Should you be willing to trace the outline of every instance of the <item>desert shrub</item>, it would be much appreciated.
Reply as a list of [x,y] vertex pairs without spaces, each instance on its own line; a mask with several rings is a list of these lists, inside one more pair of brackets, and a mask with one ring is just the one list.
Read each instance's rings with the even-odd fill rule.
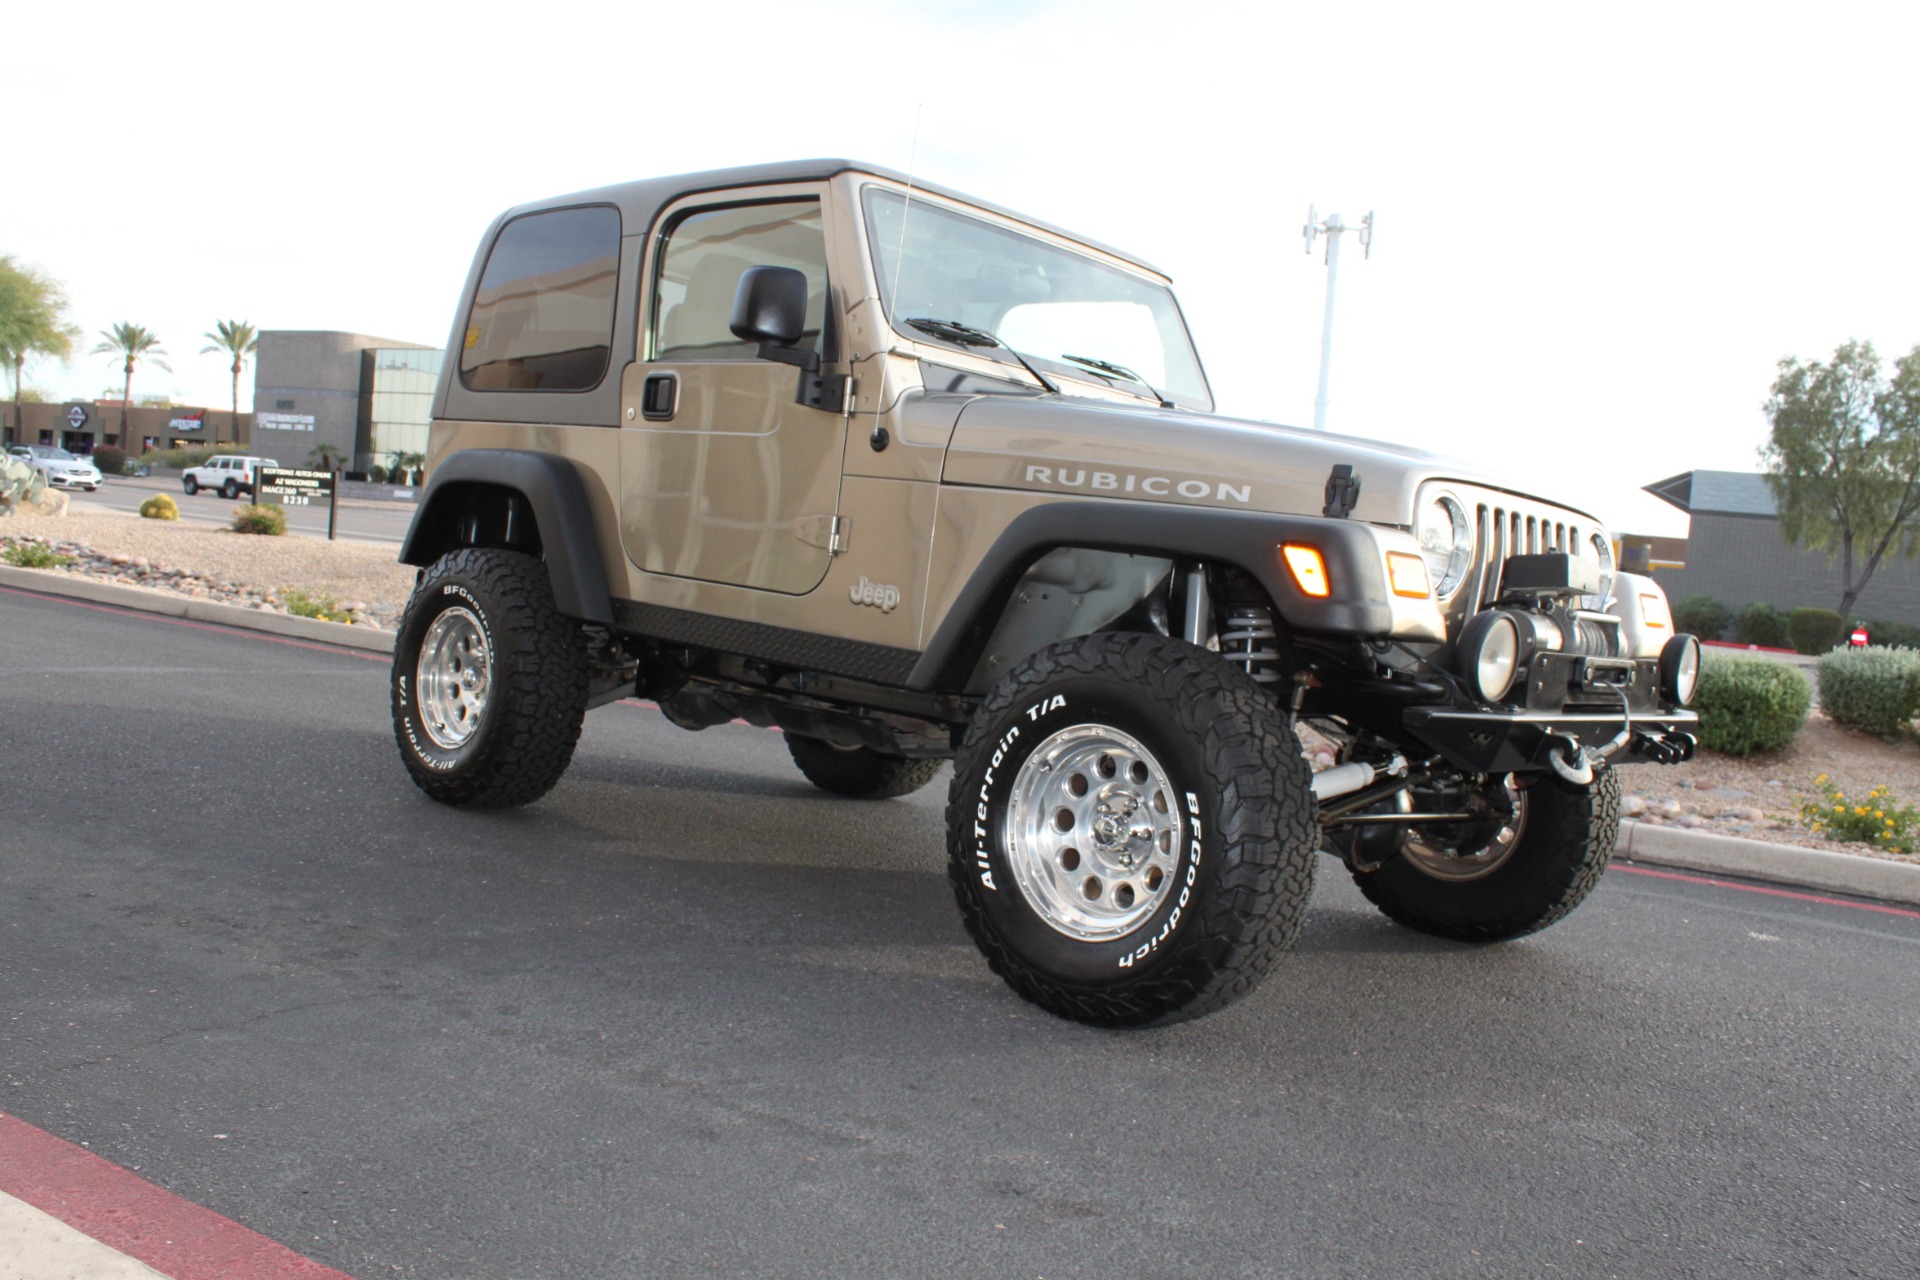
[[1734,637],[1741,643],[1772,648],[1784,648],[1788,646],[1787,616],[1769,603],[1754,603],[1741,611],[1734,621]]
[[92,460],[105,477],[125,474],[127,454],[118,446],[103,445],[95,448],[90,455]]
[[1890,739],[1898,736],[1920,711],[1920,651],[1877,647],[1859,649],[1839,648],[1828,653],[1818,664],[1818,687],[1822,709],[1835,721]]
[[1871,645],[1877,647],[1920,649],[1920,626],[1911,623],[1883,620],[1874,620],[1866,623]]
[[1699,685],[1692,705],[1700,717],[1700,741],[1706,748],[1725,754],[1743,756],[1782,749],[1791,742],[1807,718],[1813,689],[1806,676],[1791,665],[1763,658],[1708,653],[1704,657]]
[[1711,596],[1696,594],[1684,598],[1672,606],[1672,613],[1677,630],[1693,634],[1704,640],[1719,640],[1733,620],[1729,608]]
[[1792,611],[1788,621],[1788,633],[1791,644],[1797,652],[1808,655],[1824,653],[1841,643],[1848,630],[1842,616],[1833,610],[1813,608],[1800,608]]
[[341,623],[351,622],[351,615],[347,611],[340,609],[336,601],[330,597],[311,594],[297,588],[287,588],[281,594],[288,611],[294,615]]
[[284,509],[276,504],[242,505],[234,510],[231,526],[234,532],[275,536],[284,535],[286,527]]
[[139,509],[139,515],[145,518],[161,520],[177,520],[179,515],[177,504],[171,497],[165,494],[156,494],[143,501]]
[[1910,807],[1896,806],[1888,788],[1884,786],[1873,788],[1864,796],[1850,800],[1823,773],[1815,781],[1821,792],[1821,800],[1805,803],[1800,810],[1802,820],[1810,829],[1832,840],[1859,841],[1902,853],[1913,853],[1916,824],[1920,826],[1920,816]]
[[23,542],[9,545],[0,554],[0,561],[15,567],[41,569],[62,567],[74,563],[73,557],[58,553],[46,546],[37,543]]

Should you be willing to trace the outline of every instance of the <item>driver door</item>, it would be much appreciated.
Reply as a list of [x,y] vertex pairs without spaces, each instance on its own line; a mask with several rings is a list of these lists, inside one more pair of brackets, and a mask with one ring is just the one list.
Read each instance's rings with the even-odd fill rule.
[[756,344],[733,337],[728,325],[737,284],[746,268],[762,265],[790,267],[805,273],[809,288],[806,330],[798,345],[820,351],[829,338],[825,203],[819,183],[691,198],[668,212],[648,267],[646,324],[640,361],[628,368],[622,401],[632,413],[621,432],[622,540],[630,560],[650,572],[800,596],[819,586],[831,563],[831,531],[838,506],[843,442],[840,414],[796,403],[798,372],[793,366],[759,359]]

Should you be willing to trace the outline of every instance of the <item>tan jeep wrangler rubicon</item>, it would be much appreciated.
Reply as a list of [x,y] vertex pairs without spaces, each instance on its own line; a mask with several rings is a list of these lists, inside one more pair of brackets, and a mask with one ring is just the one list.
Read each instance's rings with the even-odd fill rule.
[[[396,644],[391,708],[402,759],[423,791],[454,806],[511,806],[540,798],[567,769],[587,709],[637,692],[689,730],[741,720],[782,729],[800,772],[825,790],[869,800],[908,794],[953,760],[948,809],[950,876],[965,922],[990,964],[1022,995],[1063,1016],[1110,1026],[1199,1014],[1248,992],[1298,932],[1319,850],[1338,854],[1370,900],[1400,924],[1453,939],[1509,939],[1555,922],[1592,890],[1616,841],[1619,763],[1687,758],[1699,645],[1675,634],[1661,589],[1616,568],[1599,521],[1414,449],[1213,416],[1210,391],[1167,278],[1139,260],[979,201],[872,166],[826,159],[656,179],[526,204],[503,214],[479,245],[433,407],[428,483],[400,559],[422,569]],[[1303,723],[1338,746],[1338,764],[1312,773],[1295,733]]]

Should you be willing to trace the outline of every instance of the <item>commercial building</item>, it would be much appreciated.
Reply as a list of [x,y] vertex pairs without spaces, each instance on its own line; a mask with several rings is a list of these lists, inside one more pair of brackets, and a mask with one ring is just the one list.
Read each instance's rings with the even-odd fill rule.
[[[1766,603],[1785,611],[1800,607],[1837,608],[1844,590],[1840,566],[1823,552],[1790,545],[1783,535],[1772,491],[1761,474],[1702,470],[1688,472],[1645,486],[1645,490],[1690,514],[1690,532],[1685,544],[1684,567],[1656,567],[1654,575],[1672,600],[1698,594],[1710,596],[1736,611],[1754,603]],[[1855,618],[1920,623],[1920,561],[1890,555],[1883,560],[1853,608]]]
[[256,356],[252,450],[293,466],[313,465],[323,445],[349,473],[419,465],[416,456],[426,452],[431,405],[443,358],[441,348],[337,331],[261,331]]

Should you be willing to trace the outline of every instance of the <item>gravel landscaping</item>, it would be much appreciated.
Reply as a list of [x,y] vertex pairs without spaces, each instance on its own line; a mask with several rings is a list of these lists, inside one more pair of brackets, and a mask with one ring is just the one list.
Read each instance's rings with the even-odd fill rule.
[[334,541],[296,535],[276,536],[249,535],[178,521],[151,520],[115,513],[73,511],[63,517],[15,515],[0,521],[0,546],[30,542],[75,559],[73,565],[44,571],[69,574],[288,614],[289,590],[321,603],[331,602],[355,622],[393,631],[412,586],[415,570],[396,562],[397,547],[391,544]]

